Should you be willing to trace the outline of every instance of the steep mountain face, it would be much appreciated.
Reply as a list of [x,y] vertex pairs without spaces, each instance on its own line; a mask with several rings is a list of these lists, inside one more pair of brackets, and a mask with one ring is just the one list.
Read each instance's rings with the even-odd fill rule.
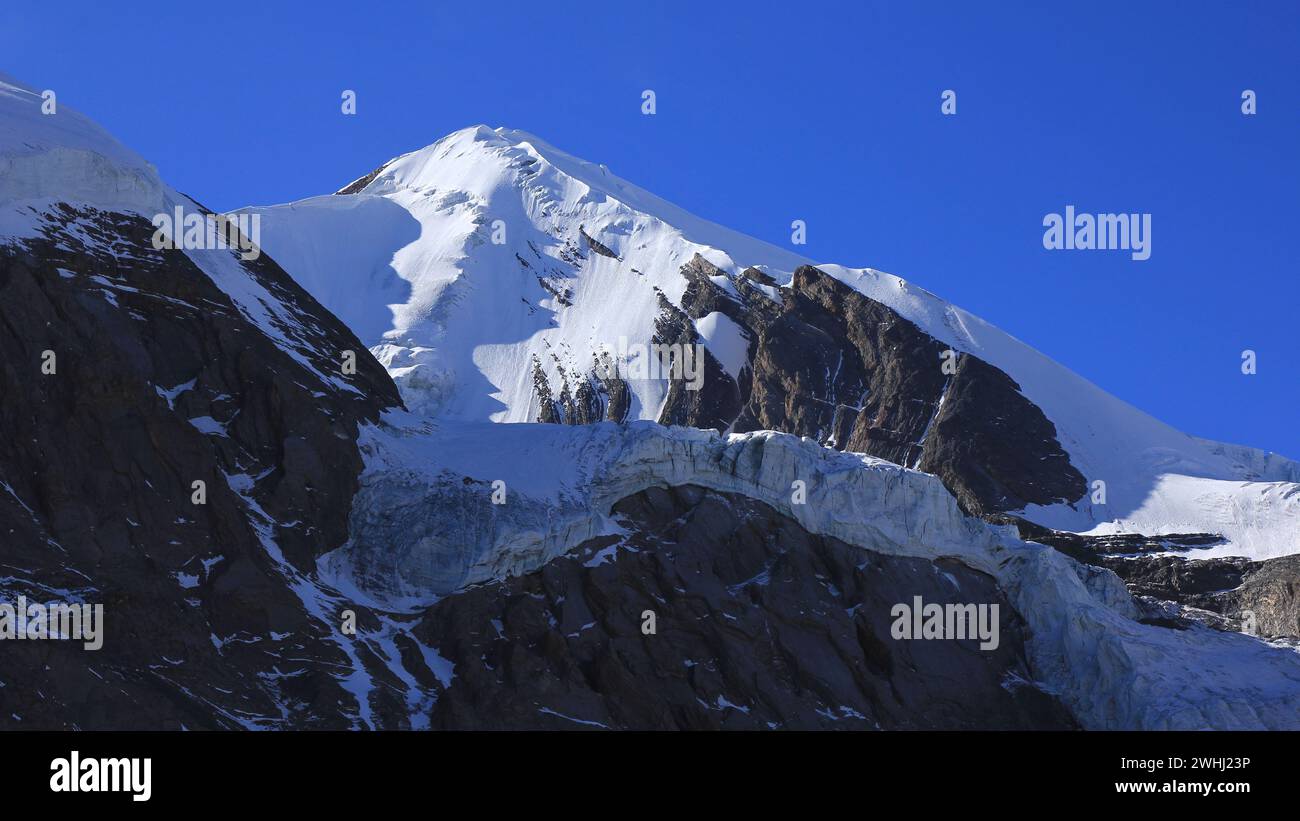
[[738,395],[742,407],[733,417],[712,420],[680,405],[691,393],[676,379],[659,422],[744,431],[777,430],[814,438],[826,446],[875,456],[938,475],[967,511],[982,513],[1019,509],[1030,503],[1044,504],[1078,500],[1086,491],[1084,480],[1057,443],[1055,428],[1004,373],[970,354],[956,354],[892,310],[856,292],[811,266],[798,267],[778,307],[751,282],[761,281],[758,271],[742,275],[729,292],[717,283],[728,281],[725,273],[698,256],[682,270],[690,283],[684,295],[682,316],[696,321],[717,312],[729,318],[752,341],[753,353],[738,383],[705,377],[700,406],[727,407],[725,399],[710,402],[710,394]]
[[1080,562],[1110,570],[1125,582],[1148,617],[1176,625],[1196,622],[1227,630],[1241,630],[1300,648],[1300,558],[1295,555],[1257,561],[1239,557],[1196,558],[1207,548],[1220,544],[1224,539],[1214,534],[1176,534],[1158,537],[1130,534],[1114,536],[1084,536],[1047,529],[1014,517],[995,516],[990,518],[1015,525],[1022,539],[1051,546]]
[[[105,606],[105,646],[92,654],[75,644],[28,642],[5,650],[0,677],[26,685],[2,691],[7,726],[210,726],[296,712],[298,721],[336,723],[352,708],[327,669],[346,662],[284,581],[295,567],[310,568],[315,555],[347,539],[347,506],[363,464],[354,443],[358,424],[398,401],[394,387],[372,359],[358,369],[354,391],[320,376],[272,344],[187,256],[152,250],[152,225],[138,216],[64,207],[51,212],[43,236],[0,248],[0,390],[7,399],[0,452],[5,494],[0,496],[0,521],[9,533],[5,600],[49,601],[59,590]],[[320,352],[312,362],[324,374],[331,351],[361,348],[349,332],[318,308],[307,329]],[[247,275],[288,294],[298,290],[283,273],[267,262]],[[53,373],[42,373],[42,351],[53,351]],[[202,482],[202,504],[195,504],[195,482]],[[300,291],[298,306],[316,306]]]
[[[333,195],[245,211],[263,216],[264,245],[308,290],[344,320],[387,366],[411,411],[449,421],[562,422],[645,420],[737,431],[770,428],[812,437],[829,446],[867,452],[937,473],[967,510],[984,515],[1006,511],[1054,530],[1098,535],[1208,533],[1223,537],[1199,555],[1268,558],[1300,550],[1300,465],[1273,454],[1195,439],[1143,414],[990,325],[910,283],[879,271],[820,264],[699,219],[610,173],[522,132],[477,126],[387,163]],[[686,390],[687,378],[641,378],[636,371],[655,355],[637,346],[698,343],[705,347],[702,389]]]
[[[22,145],[0,144],[8,174],[0,182],[0,341],[0,390],[6,410],[0,423],[0,525],[7,534],[0,596],[6,603],[67,601],[103,604],[103,648],[89,651],[76,641],[5,640],[0,660],[0,725],[17,728],[180,728],[272,726],[353,726],[359,708],[340,669],[354,670],[353,651],[340,645],[322,597],[300,585],[316,556],[346,541],[350,504],[363,465],[356,443],[358,428],[401,402],[391,381],[350,332],[267,258],[245,262],[229,250],[155,250],[149,214],[188,201],[163,186],[151,169],[74,112],[41,116],[38,95],[8,82],[0,87],[0,135]],[[344,350],[360,351],[355,374],[339,368]],[[43,117],[64,117],[55,129]]]
[[1170,611],[1177,617],[1282,640],[1297,644],[1300,634],[1300,557],[1290,556],[1257,562],[1240,559],[1185,559],[1169,556],[1102,559],[1100,563],[1114,570],[1136,594],[1159,602],[1176,604]]
[[[580,667],[596,657],[570,645],[567,627],[543,648],[488,646],[474,619],[501,619],[499,609],[525,595],[543,609],[530,611],[529,624],[559,612],[575,588],[539,590],[536,578],[496,586],[501,579],[551,573],[578,583],[560,567],[574,550],[595,549],[622,558],[614,543],[631,532],[637,550],[647,521],[627,518],[620,502],[656,488],[697,487],[726,497],[752,500],[770,509],[807,532],[875,554],[922,561],[915,567],[959,565],[986,576],[1025,623],[1024,650],[1036,687],[1054,695],[1084,728],[1291,728],[1300,714],[1300,656],[1291,649],[1193,623],[1173,624],[1135,602],[1113,571],[1069,559],[1062,551],[1020,540],[1011,527],[996,527],[964,514],[936,477],[876,459],[826,448],[813,441],[771,432],[731,435],[648,423],[456,425],[388,414],[362,434],[367,467],[354,506],[351,541],[320,560],[322,578],[386,611],[450,613],[467,596],[491,614],[453,622],[469,632],[460,643],[438,633],[440,658],[457,658],[448,680],[464,675],[476,682],[499,682],[504,692],[479,694],[521,710],[527,699],[576,719],[641,726],[649,717],[606,714],[599,687],[585,693],[554,682],[570,662]],[[602,621],[612,642],[643,613],[639,590],[658,589],[648,569]],[[753,528],[739,527],[733,543],[718,513],[698,522],[720,524],[711,534],[742,554],[763,552]],[[523,679],[496,675],[501,651],[536,670],[539,690],[510,693]],[[700,615],[689,598],[665,596],[657,609],[659,619],[686,622]],[[682,533],[675,525],[650,533],[670,546]],[[879,616],[870,596],[844,605],[862,604],[869,619]],[[717,579],[733,579],[718,556]],[[494,489],[507,490],[499,504],[493,502]],[[737,644],[727,651],[742,657],[747,651]],[[561,704],[585,711],[564,713]],[[683,550],[681,561],[699,557]]]
[[[1294,464],[1270,455],[1189,439],[1137,414],[952,306],[887,275],[817,265],[710,224],[521,133],[473,128],[386,164],[335,195],[256,212],[266,255],[245,259],[236,249],[155,247],[153,215],[205,209],[161,182],[154,168],[72,110],[44,115],[32,90],[0,79],[0,521],[6,532],[0,599],[103,603],[103,649],[65,640],[5,640],[0,664],[0,726],[31,728],[881,727],[1294,728],[1300,720],[1300,654],[1135,600],[1107,565],[1135,540],[1052,530],[1029,520],[1097,514],[1083,497],[1099,468],[1134,468],[1141,504],[1130,502],[1132,521],[1158,513],[1198,550],[1272,549],[1293,511]],[[1142,596],[1204,595],[1220,579],[1235,587],[1223,621],[1248,604],[1289,624],[1292,566],[1278,561],[1189,569],[1114,565]],[[936,604],[997,606],[1000,644],[984,650],[968,639],[914,641],[891,636],[894,606],[920,598]],[[1204,524],[1206,499],[1242,500],[1269,515],[1227,527],[1181,527],[1183,513]],[[678,367],[698,342],[702,380],[638,371],[662,344]],[[1105,461],[1112,450],[1137,442],[1155,462]]]
[[[612,510],[627,531],[622,535],[593,539],[534,573],[478,587],[439,602],[425,612],[416,632],[454,663],[457,675],[433,707],[434,728],[813,729],[917,729],[1040,728],[1073,729],[1074,721],[1056,698],[1035,687],[1025,653],[1024,623],[990,578],[957,562],[936,562],[881,554],[810,533],[772,509],[745,498],[686,486],[642,491],[617,503]],[[1000,605],[1000,644],[993,652],[980,651],[977,638],[953,642],[893,641],[889,608],[917,595],[937,604],[981,601]],[[656,615],[653,634],[642,630],[646,612]]]
[[[1146,594],[1132,565],[1113,565],[1141,596],[1135,601],[1106,564],[1128,541],[1194,549],[1199,557],[1292,553],[1300,511],[1300,466],[1278,456],[1190,438],[1129,407],[978,319],[895,276],[810,261],[712,225],[528,134],[479,126],[385,164],[335,194],[277,207],[246,209],[264,218],[266,246],[361,335],[392,375],[419,422],[390,418],[362,434],[367,463],[348,544],[321,560],[324,576],[384,607],[452,609],[469,585],[488,611],[515,596],[501,579],[550,572],[566,553],[621,532],[609,514],[618,501],[655,487],[703,486],[715,492],[763,501],[815,534],[883,553],[956,560],[989,573],[1030,624],[1030,663],[1079,723],[1089,727],[1285,726],[1297,687],[1291,653],[1209,631]],[[750,460],[738,434],[766,429],[807,437],[819,449],[864,453],[936,475],[958,504],[904,507],[871,482],[804,508],[788,506],[791,485],[842,474],[815,459]],[[966,513],[1020,525],[1020,533],[1077,557],[1085,564],[1026,567],[1012,573],[978,530],[940,525]],[[611,714],[601,694],[564,688],[569,718],[638,727],[667,719]],[[1249,722],[1206,704],[1240,703],[1231,668],[1262,665],[1277,676],[1251,699]],[[547,681],[595,658],[553,640],[528,669]],[[724,432],[740,451],[637,428],[605,426],[637,420]],[[477,422],[594,426],[590,433],[517,425],[489,434]],[[1096,606],[1087,628],[1061,626],[1061,612]],[[1219,670],[1208,685],[1177,672],[1194,655],[1198,671]],[[514,688],[486,661],[475,679]],[[532,701],[498,692],[502,709],[523,710]],[[457,669],[477,668],[472,645],[457,651]],[[1271,602],[1285,624],[1286,598],[1272,593],[1255,600]],[[682,348],[704,349],[693,375]],[[385,294],[383,306],[356,299],[366,289]],[[507,488],[509,502],[492,502],[490,488]],[[920,531],[894,529],[899,520],[924,523]],[[1082,588],[1060,588],[1062,577],[1076,578]],[[873,477],[859,461],[844,470]],[[450,527],[438,511],[456,511]]]

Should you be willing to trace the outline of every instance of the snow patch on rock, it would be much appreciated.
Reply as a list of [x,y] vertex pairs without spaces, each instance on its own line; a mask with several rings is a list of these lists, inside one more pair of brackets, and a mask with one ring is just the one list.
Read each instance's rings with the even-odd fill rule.
[[741,370],[747,366],[749,341],[740,327],[723,313],[714,311],[694,321],[695,327],[710,353],[717,359],[727,373],[734,379],[739,379]]

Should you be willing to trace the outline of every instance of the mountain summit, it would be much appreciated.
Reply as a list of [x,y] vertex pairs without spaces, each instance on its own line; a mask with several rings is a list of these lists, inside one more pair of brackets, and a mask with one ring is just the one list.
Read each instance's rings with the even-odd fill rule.
[[[267,254],[208,245],[202,232],[159,243],[160,217],[228,224],[161,181],[151,167],[75,112],[8,81],[0,92],[0,483],[6,576],[0,580],[0,725],[27,728],[1251,728],[1296,728],[1300,720],[1300,662],[1293,558],[1256,559],[1293,549],[1296,465],[1268,454],[1201,442],[1163,426],[934,295],[880,272],[818,264],[704,221],[521,132],[472,128],[387,163],[333,195],[244,212]],[[13,602],[103,607],[94,650],[46,632],[11,642]],[[1239,557],[1184,561],[1178,551]]]
[[[641,420],[688,424],[733,432],[773,428],[814,438],[826,446],[868,453],[939,474],[971,511],[1011,511],[1045,527],[1097,535],[1215,534],[1220,537],[1197,555],[1263,558],[1294,553],[1300,517],[1300,465],[1274,454],[1194,438],[1157,421],[980,319],[905,280],[871,269],[818,263],[698,218],[592,163],[580,160],[523,131],[479,125],[456,132],[425,148],[395,158],[331,195],[247,211],[263,218],[264,246],[299,282],[350,326],[389,370],[411,411],[437,418],[495,422]],[[675,388],[670,379],[609,381],[600,365],[607,353],[656,342],[702,343],[712,375],[700,396]],[[872,327],[907,327],[871,341],[853,338],[855,319],[842,309],[851,301],[874,316]],[[940,371],[947,351],[964,363],[956,375]]]

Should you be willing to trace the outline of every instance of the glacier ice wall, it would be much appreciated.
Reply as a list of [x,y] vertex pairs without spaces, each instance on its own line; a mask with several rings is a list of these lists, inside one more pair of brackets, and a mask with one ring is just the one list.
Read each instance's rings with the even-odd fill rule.
[[[608,511],[618,500],[650,487],[692,484],[762,500],[811,531],[883,553],[933,559],[952,558],[994,577],[1030,627],[1029,657],[1041,685],[1059,695],[1085,727],[1161,729],[1300,728],[1300,654],[1245,636],[1204,629],[1175,630],[1138,623],[1138,611],[1119,578],[1109,571],[1086,567],[1052,549],[1019,540],[1012,530],[965,516],[937,478],[865,456],[828,451],[809,440],[768,432],[723,436],[713,432],[651,425],[460,425],[439,427],[392,418],[365,431],[361,441],[368,465],[354,505],[351,542],[321,559],[321,572],[335,584],[391,608],[415,608],[466,586],[533,570],[592,536],[619,531]],[[493,489],[505,491],[505,504],[492,504]],[[800,502],[797,482],[807,494]]]

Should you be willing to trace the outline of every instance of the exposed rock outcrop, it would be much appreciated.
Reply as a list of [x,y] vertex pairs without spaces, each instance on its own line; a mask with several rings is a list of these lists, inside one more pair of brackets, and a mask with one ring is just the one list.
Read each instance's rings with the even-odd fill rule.
[[[719,311],[748,332],[751,339],[749,363],[738,385],[717,367],[706,374],[703,389],[692,397],[675,382],[660,421],[733,431],[775,430],[807,436],[836,449],[865,453],[938,475],[967,511],[982,514],[1079,499],[1086,483],[1057,442],[1055,427],[1006,374],[973,356],[954,352],[887,307],[808,265],[796,270],[790,286],[779,291],[780,303],[774,303],[769,279],[757,272],[731,279],[698,255],[681,270],[689,282],[680,310],[663,304],[660,324],[685,329],[690,323],[674,318],[683,311],[689,320]],[[731,415],[737,396],[742,409]]]
[[1216,534],[1172,534],[1157,536],[1134,534],[1086,536],[1052,530],[1015,517],[1002,517],[998,520],[1017,525],[1022,538],[1050,545],[1081,562],[1111,570],[1123,580],[1133,594],[1153,603],[1154,608],[1181,625],[1193,620],[1220,629],[1249,632],[1256,635],[1286,639],[1300,639],[1300,556],[1286,556],[1257,562],[1241,557],[1195,558],[1195,550],[1223,543]]
[[[955,562],[931,562],[876,553],[810,533],[764,504],[690,487],[646,490],[619,502],[613,509],[626,534],[592,540],[531,574],[472,588],[429,607],[414,634],[454,665],[455,677],[433,705],[431,726],[436,728],[803,729],[889,729],[1070,728],[1075,726],[1064,706],[1034,685],[1024,651],[1024,625],[990,578]],[[997,603],[1002,622],[997,650],[979,650],[977,640],[906,641],[891,637],[891,607],[919,595],[928,603]],[[646,612],[654,615],[654,634],[642,632]]]
[[[1105,558],[1100,562],[1124,579],[1133,593],[1221,616],[1222,620],[1205,620],[1212,625],[1268,637],[1300,640],[1300,557],[1290,556],[1260,561],[1235,558],[1191,559],[1168,555],[1127,558]],[[1198,619],[1196,612],[1179,612],[1182,617]]]
[[[333,672],[351,666],[347,655],[292,587],[292,577],[346,538],[351,499],[363,464],[355,443],[358,426],[401,402],[391,381],[354,336],[267,258],[241,266],[229,251],[155,251],[150,243],[153,227],[144,217],[57,205],[45,216],[42,236],[0,245],[0,388],[5,404],[0,441],[0,523],[6,572],[0,593],[6,601],[79,601],[104,605],[103,648],[90,652],[74,641],[5,641],[0,665],[0,726],[27,728],[201,728],[280,725],[346,727],[358,722],[357,705]],[[225,289],[264,295],[268,326],[259,326],[194,259],[221,267]],[[345,350],[356,353],[356,373],[340,369]]]

